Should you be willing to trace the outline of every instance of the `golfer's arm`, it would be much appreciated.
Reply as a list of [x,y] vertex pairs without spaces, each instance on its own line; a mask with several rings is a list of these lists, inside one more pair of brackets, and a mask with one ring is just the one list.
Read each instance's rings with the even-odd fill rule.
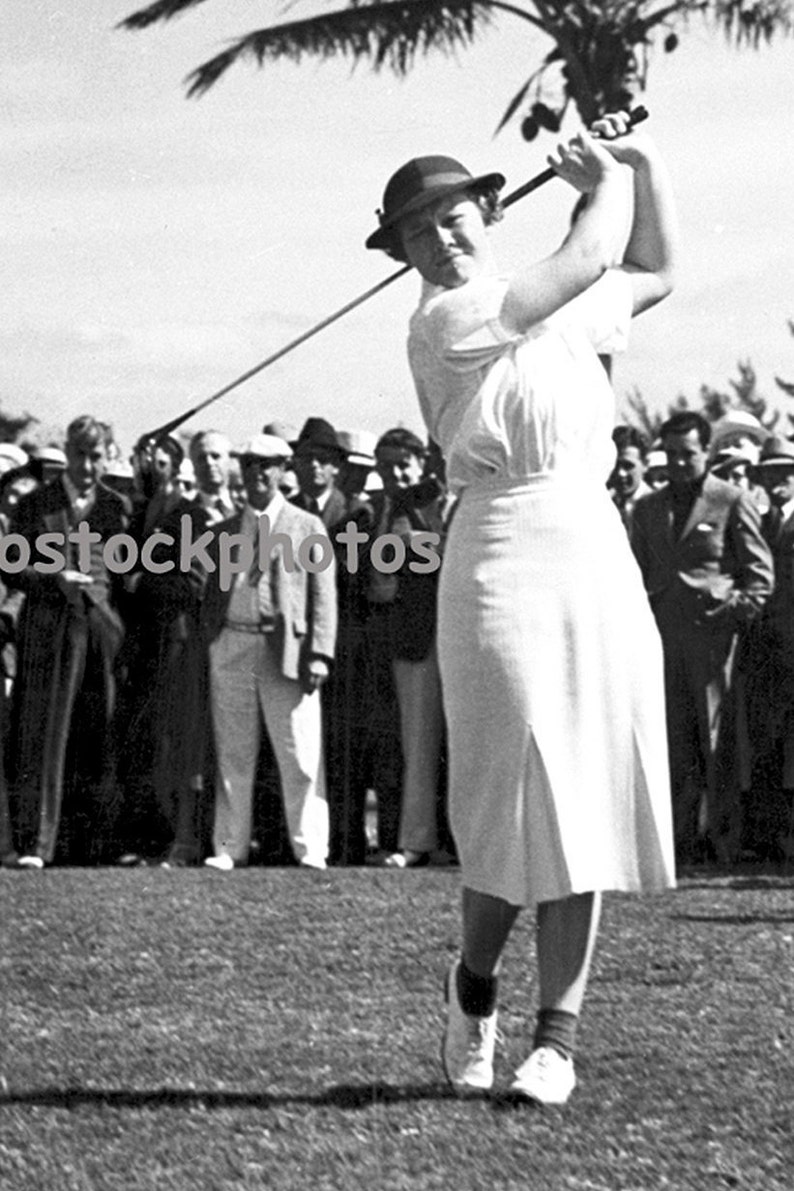
[[638,314],[666,297],[673,289],[677,238],[677,221],[671,182],[665,165],[660,156],[654,151],[640,157],[636,164],[632,163],[634,174],[634,217],[631,231],[624,256],[623,267],[631,276],[634,296],[633,313]]
[[548,316],[587,289],[608,269],[619,263],[628,219],[629,193],[624,170],[612,168],[590,195],[588,203],[558,250],[546,259],[520,269],[511,277],[501,312],[501,318],[504,325],[521,333]]

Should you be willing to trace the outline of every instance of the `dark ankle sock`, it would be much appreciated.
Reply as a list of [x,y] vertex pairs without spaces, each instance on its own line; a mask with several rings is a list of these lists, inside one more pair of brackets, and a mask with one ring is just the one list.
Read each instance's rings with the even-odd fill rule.
[[578,1015],[566,1011],[554,1009],[541,1009],[538,1013],[533,1043],[533,1047],[548,1046],[554,1048],[565,1058],[572,1058],[575,1050]]
[[457,969],[457,990],[459,1002],[464,1013],[471,1016],[485,1017],[492,1013],[496,1005],[498,986],[498,980],[497,976],[485,977],[474,974],[466,965],[462,958]]

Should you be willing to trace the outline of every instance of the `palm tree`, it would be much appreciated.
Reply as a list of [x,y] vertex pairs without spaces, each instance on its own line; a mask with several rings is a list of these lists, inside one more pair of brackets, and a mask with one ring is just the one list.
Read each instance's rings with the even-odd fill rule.
[[[346,6],[304,19],[272,24],[241,37],[193,71],[186,80],[189,96],[205,94],[237,59],[253,58],[260,66],[283,57],[298,62],[306,55],[328,58],[339,55],[370,62],[375,71],[387,66],[399,76],[406,76],[418,55],[436,51],[449,53],[466,47],[502,13],[548,35],[552,46],[505,109],[498,128],[520,115],[522,136],[532,141],[542,127],[556,132],[570,102],[587,125],[604,111],[628,106],[637,92],[645,88],[651,46],[660,38],[665,52],[673,52],[691,14],[702,14],[739,46],[757,47],[777,33],[790,33],[794,27],[794,0],[522,0],[516,3],[500,0],[351,0]],[[140,29],[171,18],[205,0],[156,0],[120,22],[123,29]]]

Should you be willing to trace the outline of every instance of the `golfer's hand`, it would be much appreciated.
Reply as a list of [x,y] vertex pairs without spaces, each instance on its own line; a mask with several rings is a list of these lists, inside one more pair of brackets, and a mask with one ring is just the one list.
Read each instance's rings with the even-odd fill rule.
[[549,164],[561,178],[573,186],[582,193],[588,194],[593,192],[597,187],[619,174],[613,155],[603,146],[585,132],[580,132],[567,142],[558,145],[556,154],[550,154],[547,159]]
[[607,114],[591,125],[590,130],[593,137],[597,138],[603,148],[617,161],[635,168],[656,151],[653,141],[646,133],[633,131],[628,111],[624,110]]

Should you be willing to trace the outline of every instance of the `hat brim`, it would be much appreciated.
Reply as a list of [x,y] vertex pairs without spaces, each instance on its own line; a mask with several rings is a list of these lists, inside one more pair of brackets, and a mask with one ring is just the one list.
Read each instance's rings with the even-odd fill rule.
[[506,180],[502,173],[494,172],[431,188],[417,195],[387,217],[381,216],[381,225],[365,240],[365,248],[387,250],[393,245],[393,236],[396,226],[404,217],[457,192],[475,189],[492,189],[501,190]]
[[776,456],[765,459],[761,459],[758,463],[754,465],[756,469],[772,468],[777,467],[783,467],[794,468],[794,455],[790,456]]

